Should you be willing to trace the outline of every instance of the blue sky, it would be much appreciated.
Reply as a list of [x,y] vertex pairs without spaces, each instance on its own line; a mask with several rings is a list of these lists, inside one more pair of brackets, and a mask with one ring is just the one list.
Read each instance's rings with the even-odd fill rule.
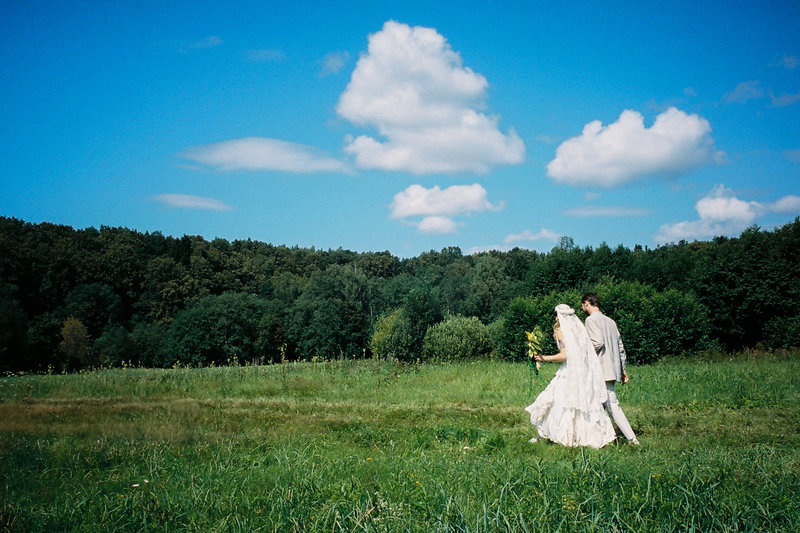
[[754,223],[768,230],[800,217],[800,5],[796,2],[573,2],[565,7],[553,2],[336,2],[3,2],[0,9],[5,30],[0,37],[0,144],[0,215],[77,227],[119,226],[177,236],[255,240],[292,246],[390,252],[403,258],[456,245],[465,253],[519,247],[548,251],[567,235],[579,246],[649,245],[737,234]]

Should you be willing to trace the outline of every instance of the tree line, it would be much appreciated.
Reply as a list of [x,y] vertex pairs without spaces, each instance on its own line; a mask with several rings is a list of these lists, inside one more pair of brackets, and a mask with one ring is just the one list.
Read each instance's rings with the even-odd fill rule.
[[198,236],[173,237],[113,227],[79,229],[47,223],[34,224],[0,216],[0,371],[67,370],[126,363],[147,366],[198,365],[347,357],[392,357],[408,361],[480,355],[517,359],[524,357],[524,329],[552,326],[552,307],[562,301],[578,308],[582,291],[598,291],[603,309],[619,323],[633,361],[646,362],[665,356],[706,349],[734,350],[759,346],[772,349],[800,346],[800,218],[768,232],[753,225],[737,237],[646,247],[578,247],[566,236],[547,254],[519,248],[465,255],[455,246],[402,259],[388,253],[290,247],[249,240],[207,240]]

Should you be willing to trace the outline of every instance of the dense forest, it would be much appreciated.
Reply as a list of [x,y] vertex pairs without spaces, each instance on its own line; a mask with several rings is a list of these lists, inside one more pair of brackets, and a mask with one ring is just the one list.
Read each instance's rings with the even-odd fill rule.
[[524,357],[524,329],[552,326],[552,306],[562,300],[578,309],[581,291],[592,290],[601,296],[601,307],[618,322],[633,362],[647,362],[663,356],[709,349],[734,350],[760,346],[770,349],[800,346],[800,218],[768,232],[752,226],[736,238],[718,237],[710,241],[672,244],[658,247],[578,247],[567,236],[547,254],[520,248],[467,255],[454,246],[403,260],[387,252],[358,253],[341,249],[327,251],[274,245],[250,240],[209,240],[196,236],[173,237],[112,227],[80,229],[47,223],[35,224],[0,216],[0,371],[59,371],[126,364],[148,366],[199,365],[347,357],[392,357],[407,361],[480,355],[511,359]]

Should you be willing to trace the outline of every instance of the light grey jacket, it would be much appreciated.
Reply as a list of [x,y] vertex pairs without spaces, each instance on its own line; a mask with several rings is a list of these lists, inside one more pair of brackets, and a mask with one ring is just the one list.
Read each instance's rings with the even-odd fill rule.
[[596,311],[586,318],[585,323],[590,339],[598,355],[605,380],[622,382],[622,375],[626,373],[626,353],[616,323],[600,311]]

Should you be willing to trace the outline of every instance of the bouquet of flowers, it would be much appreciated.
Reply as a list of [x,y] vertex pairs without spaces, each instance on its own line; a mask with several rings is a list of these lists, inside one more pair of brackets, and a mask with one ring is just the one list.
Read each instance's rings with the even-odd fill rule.
[[525,331],[527,337],[527,341],[529,362],[534,370],[536,371],[537,377],[539,374],[540,362],[536,360],[534,366],[534,356],[541,353],[541,344],[543,337],[543,333],[539,326],[535,326],[531,332]]

